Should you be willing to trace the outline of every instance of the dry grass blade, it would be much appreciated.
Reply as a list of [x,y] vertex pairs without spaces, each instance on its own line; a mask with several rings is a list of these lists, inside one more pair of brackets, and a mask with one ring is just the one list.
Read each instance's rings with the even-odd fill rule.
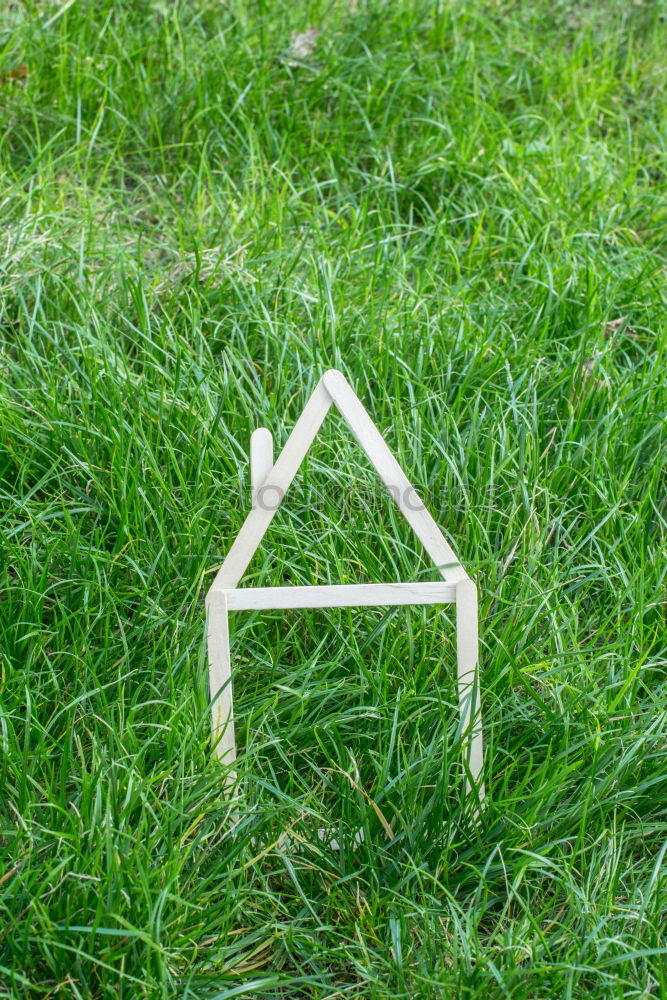
[[0,72],[0,87],[14,84],[25,84],[28,76],[28,68],[26,63],[23,63],[17,67],[5,72]]
[[372,808],[381,824],[388,840],[395,840],[395,834],[391,825],[382,812],[377,804],[361,785],[346,771],[340,767],[335,769],[345,777],[353,788],[360,793]]
[[614,320],[606,322],[604,326],[605,336],[609,339],[614,339],[620,332],[637,342],[640,338],[639,334],[627,322],[627,317],[623,316]]
[[316,26],[312,26],[302,33],[292,32],[289,46],[284,54],[289,66],[297,66],[306,61],[313,53],[315,49],[320,29]]

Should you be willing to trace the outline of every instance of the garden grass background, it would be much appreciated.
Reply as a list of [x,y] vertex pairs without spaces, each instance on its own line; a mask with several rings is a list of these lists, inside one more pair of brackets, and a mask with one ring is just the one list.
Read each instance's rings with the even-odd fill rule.
[[[78,0],[57,4],[32,1],[0,10],[0,581],[0,998],[434,998],[667,998],[667,737],[665,653],[665,390],[667,10],[662,2],[347,2]],[[464,793],[456,715],[454,632],[447,610],[405,609],[237,615],[233,622],[239,790],[232,807],[211,747],[203,597],[249,507],[248,447],[251,430],[265,423],[281,446],[321,373],[331,366],[343,369],[479,586],[488,802],[477,824]],[[338,418],[332,414],[244,580],[256,584],[434,579],[435,574]],[[332,827],[340,850],[317,839],[324,825]],[[318,26],[316,45],[289,38]]]

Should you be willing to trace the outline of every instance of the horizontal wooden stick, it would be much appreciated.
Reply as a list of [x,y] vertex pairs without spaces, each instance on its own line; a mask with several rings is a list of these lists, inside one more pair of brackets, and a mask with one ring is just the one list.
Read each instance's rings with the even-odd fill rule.
[[455,603],[456,599],[456,585],[444,582],[421,583],[366,584],[352,585],[271,587],[229,589],[215,594],[215,598],[224,593],[229,611],[273,609],[325,608],[367,606],[431,605]]

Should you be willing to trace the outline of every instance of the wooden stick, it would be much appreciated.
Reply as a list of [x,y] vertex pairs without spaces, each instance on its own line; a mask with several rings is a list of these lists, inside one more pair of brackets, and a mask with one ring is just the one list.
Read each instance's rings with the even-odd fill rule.
[[273,609],[288,609],[420,605],[448,604],[456,602],[456,588],[454,584],[437,583],[409,583],[278,587],[254,588],[238,588],[224,592],[229,611]]
[[224,763],[232,763],[236,758],[229,634],[228,611],[226,594],[215,594],[215,599],[210,601],[208,607],[209,624],[208,633],[208,641],[210,692],[212,704],[212,728],[215,753]]
[[258,493],[257,505],[248,515],[209,591],[207,599],[218,590],[227,590],[236,587],[261,541],[323,421],[332,403],[331,397],[320,380],[293,429],[283,449]]
[[[480,801],[484,798],[485,793],[482,775],[483,763],[483,741],[480,702],[478,666],[478,614],[476,586],[472,580],[466,579],[456,584],[457,665],[458,669],[459,700],[461,729],[463,734],[464,744],[467,748],[468,764]],[[467,778],[467,788],[470,792],[470,780]]]
[[450,582],[466,579],[467,575],[441,531],[421,500],[360,401],[342,374],[334,369],[325,373],[322,381],[354,436],[387,487],[389,492],[438,568],[444,579]]
[[257,499],[259,492],[265,483],[273,465],[273,440],[271,432],[267,428],[261,427],[252,432],[250,443],[251,491],[253,509],[257,504]]

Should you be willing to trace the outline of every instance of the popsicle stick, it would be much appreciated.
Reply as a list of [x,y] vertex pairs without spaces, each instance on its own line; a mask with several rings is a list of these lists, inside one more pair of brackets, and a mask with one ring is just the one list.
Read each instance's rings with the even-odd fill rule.
[[[472,580],[466,579],[456,584],[456,609],[457,657],[460,720],[468,759],[468,766],[480,800],[484,799],[485,791],[482,775],[483,763],[483,740],[479,688],[478,665],[478,611],[476,586]],[[467,787],[470,791],[470,780],[467,778]]]
[[355,393],[341,373],[330,369],[323,377],[324,384],[354,436],[387,487],[392,497],[446,581],[451,582],[466,579],[467,575],[440,529],[426,508]]
[[252,433],[250,443],[251,489],[252,493],[252,507],[256,506],[259,492],[265,483],[273,464],[273,440],[270,430],[261,426]]
[[437,583],[411,583],[311,586],[252,588],[237,588],[225,592],[228,609],[232,611],[269,609],[273,610],[288,609],[417,605],[450,604],[456,600],[456,588],[454,584]]
[[216,756],[225,763],[232,763],[236,758],[229,634],[228,611],[226,594],[216,594],[215,600],[209,601],[208,614],[209,618],[208,629],[209,681],[211,702],[213,742]]
[[239,532],[209,591],[208,597],[217,591],[231,589],[237,585],[268,528],[293,479],[308,451],[332,403],[331,397],[320,380],[295,425],[283,449],[258,492],[257,505],[251,510]]

